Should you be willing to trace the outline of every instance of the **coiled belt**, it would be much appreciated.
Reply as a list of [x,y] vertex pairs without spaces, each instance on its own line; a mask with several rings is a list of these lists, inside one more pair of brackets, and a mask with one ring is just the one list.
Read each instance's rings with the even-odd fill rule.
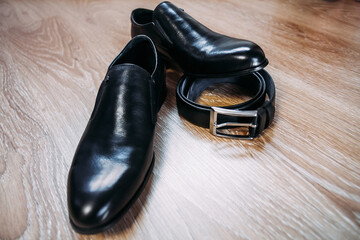
[[[209,128],[211,133],[216,136],[245,139],[252,139],[260,135],[262,131],[270,125],[274,118],[275,106],[275,85],[270,75],[265,70],[261,70],[250,75],[242,76],[219,78],[201,78],[185,75],[181,77],[177,85],[176,93],[177,101],[177,106],[179,114],[192,123],[201,127]],[[197,99],[206,88],[212,85],[220,83],[231,83],[236,84],[240,87],[248,89],[252,94],[252,98],[245,102],[238,104],[229,106],[217,107],[208,106],[196,103]],[[222,129],[230,129],[237,127],[248,127],[248,132],[244,135],[223,133]]]

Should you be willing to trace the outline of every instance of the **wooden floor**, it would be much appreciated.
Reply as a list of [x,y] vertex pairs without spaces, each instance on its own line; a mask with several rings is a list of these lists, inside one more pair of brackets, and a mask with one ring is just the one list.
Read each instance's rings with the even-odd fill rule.
[[[360,1],[316,1],[192,0],[173,0],[176,4],[205,25],[218,32],[256,42],[263,48],[270,63],[266,68],[275,81],[277,93],[275,121],[259,138],[253,141],[232,140],[214,137],[205,129],[192,125],[177,114],[174,89],[180,74],[169,70],[167,79],[169,94],[159,114],[155,144],[156,164],[150,181],[142,195],[115,227],[101,234],[90,236],[77,235],[69,226],[66,196],[67,175],[75,149],[91,113],[99,85],[105,75],[108,65],[130,39],[130,12],[139,7],[153,9],[160,1],[90,1],[0,0],[0,239],[102,239],[359,239],[360,231]],[[211,101],[204,94],[202,101]]]

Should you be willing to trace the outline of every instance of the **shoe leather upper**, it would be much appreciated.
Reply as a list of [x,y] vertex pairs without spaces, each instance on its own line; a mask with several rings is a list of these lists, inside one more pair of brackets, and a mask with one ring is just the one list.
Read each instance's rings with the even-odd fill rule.
[[160,52],[164,54],[168,54],[178,63],[185,73],[190,74],[199,75],[236,73],[244,71],[258,70],[266,66],[267,60],[261,48],[253,42],[229,37],[215,32],[209,29],[194,19],[183,10],[178,8],[173,4],[169,2],[162,2],[153,11],[145,9],[138,9],[134,10],[131,17],[132,25],[132,37],[141,34],[148,35],[156,44]]
[[[164,86],[164,66],[158,61],[155,48],[150,39],[144,36],[139,36],[131,41],[119,55],[110,66],[105,78],[100,87],[93,112],[77,148],[68,177],[68,202],[70,217],[74,225],[81,229],[91,229],[105,225],[119,213],[128,203],[138,190],[146,175],[153,159],[153,138],[157,112],[159,108],[161,93],[156,86]],[[152,72],[148,72],[151,68],[156,69]]]

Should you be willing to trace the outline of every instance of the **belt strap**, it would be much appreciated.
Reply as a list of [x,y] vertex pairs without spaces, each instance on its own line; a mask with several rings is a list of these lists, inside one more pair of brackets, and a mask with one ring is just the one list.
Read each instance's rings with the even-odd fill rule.
[[[242,76],[219,78],[199,78],[187,75],[183,75],[178,82],[176,91],[177,103],[177,107],[180,115],[192,123],[201,127],[209,128],[211,133],[217,136],[226,137],[246,139],[252,139],[260,135],[262,131],[270,125],[274,118],[275,106],[275,85],[270,75],[264,69],[249,75]],[[196,103],[197,99],[206,88],[217,83],[233,83],[250,90],[253,96],[250,100],[235,105],[219,107],[208,106]],[[236,135],[223,133],[217,129],[238,127],[249,127],[249,135]]]

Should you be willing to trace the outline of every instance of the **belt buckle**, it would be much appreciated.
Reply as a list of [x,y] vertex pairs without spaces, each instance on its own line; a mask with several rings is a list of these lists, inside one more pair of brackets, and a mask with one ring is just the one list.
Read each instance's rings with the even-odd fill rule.
[[[210,112],[210,133],[211,133],[216,136],[230,138],[249,140],[253,140],[255,135],[251,134],[250,128],[254,128],[256,133],[256,129],[257,125],[256,126],[257,118],[257,110],[242,110],[226,109],[218,107],[211,107]],[[237,135],[221,133],[222,132],[217,131],[218,128],[227,127],[227,126],[232,127],[249,127],[249,134],[247,135]],[[244,117],[253,118],[251,122],[252,123],[246,122],[247,123],[233,122],[226,122],[218,124],[217,122],[218,114],[229,116],[240,117]]]

